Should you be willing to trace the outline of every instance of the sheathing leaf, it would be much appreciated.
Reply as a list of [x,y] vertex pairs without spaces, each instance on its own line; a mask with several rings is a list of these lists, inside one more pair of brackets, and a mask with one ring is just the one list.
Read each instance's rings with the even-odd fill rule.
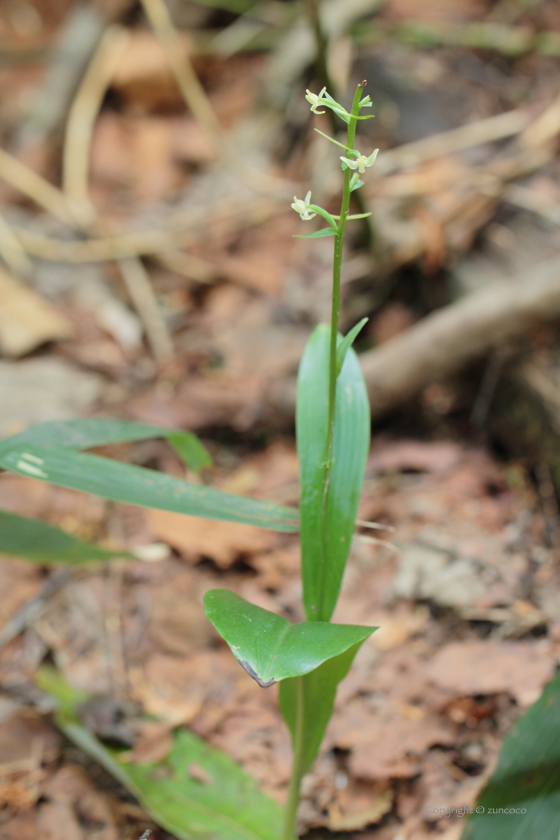
[[326,501],[322,500],[328,416],[328,388],[330,327],[320,324],[313,333],[306,347],[299,370],[296,426],[301,488],[300,503],[303,593],[304,606],[308,620],[328,621],[335,607],[353,534],[370,441],[370,413],[367,393],[358,358],[352,348],[348,349],[337,383],[333,459]]

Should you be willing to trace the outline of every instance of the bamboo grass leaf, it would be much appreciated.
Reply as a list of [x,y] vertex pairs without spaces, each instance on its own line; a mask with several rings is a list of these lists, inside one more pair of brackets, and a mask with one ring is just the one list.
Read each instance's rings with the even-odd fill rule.
[[[68,738],[100,764],[137,798],[142,807],[163,828],[179,840],[280,840],[281,807],[259,791],[255,780],[249,776],[228,756],[185,729],[175,731],[172,750],[164,761],[149,763],[131,763],[122,750],[106,745],[95,737],[79,719],[80,705],[89,698],[85,693],[68,685],[54,668],[42,668],[37,675],[38,685],[57,700],[59,704],[55,719],[58,726]],[[204,782],[190,774],[189,768],[194,765],[200,767],[208,779]]]
[[21,557],[40,564],[79,564],[87,562],[106,561],[116,557],[132,557],[131,553],[124,551],[110,551],[81,540],[59,529],[39,520],[28,518],[0,509],[0,554]]
[[115,501],[211,519],[238,522],[278,531],[293,532],[298,530],[298,510],[255,499],[246,498],[201,485],[174,478],[152,470],[120,463],[114,460],[69,449],[25,445],[0,455],[0,466],[21,475],[46,481],[59,486],[90,493]]
[[228,590],[210,590],[204,597],[205,612],[207,617],[228,644],[237,660],[263,688],[289,678],[301,676],[315,670],[326,661],[338,656],[354,646],[362,643],[376,628],[318,622],[291,623],[283,617],[254,605]]
[[481,794],[472,817],[468,819],[461,840],[558,840],[560,829],[560,673],[546,687],[541,697],[515,724],[503,743],[497,767]]
[[0,440],[0,455],[10,449],[19,447],[24,444],[32,444],[77,449],[86,449],[103,446],[110,444],[130,442],[152,438],[165,438],[188,466],[195,471],[212,466],[212,460],[207,450],[193,433],[154,425],[101,418],[86,418],[67,421],[50,421],[36,425],[14,436]]

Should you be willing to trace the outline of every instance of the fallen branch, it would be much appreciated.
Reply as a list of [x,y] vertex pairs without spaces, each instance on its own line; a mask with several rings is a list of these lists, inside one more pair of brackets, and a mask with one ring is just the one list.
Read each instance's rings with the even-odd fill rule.
[[373,419],[377,418],[415,396],[430,384],[454,373],[501,342],[521,336],[535,323],[560,317],[560,259],[556,258],[535,269],[529,284],[525,275],[508,284],[499,283],[467,296],[433,313],[405,332],[360,357],[370,399]]

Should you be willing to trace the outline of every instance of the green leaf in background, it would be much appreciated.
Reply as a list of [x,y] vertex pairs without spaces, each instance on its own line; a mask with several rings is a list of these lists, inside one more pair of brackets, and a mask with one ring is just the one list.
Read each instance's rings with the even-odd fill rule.
[[461,840],[558,840],[560,829],[560,673],[546,687],[541,697],[512,728],[502,746],[498,765],[479,798],[474,815],[469,817]]
[[328,660],[338,656],[354,646],[361,644],[376,628],[332,624],[325,622],[308,622],[293,624],[283,617],[254,605],[228,590],[211,590],[204,595],[205,614],[230,647],[235,657],[250,675],[264,688],[276,682],[309,673]]
[[104,561],[117,557],[133,557],[130,553],[123,551],[109,551],[76,538],[69,534],[39,520],[31,519],[0,509],[0,554],[21,557],[42,564],[62,563],[67,564],[78,564],[87,562]]
[[[294,752],[298,743],[303,743],[303,754],[301,758],[302,773],[307,772],[315,759],[333,711],[338,683],[345,677],[362,642],[358,642],[341,654],[325,662],[313,671],[303,676],[282,681],[279,690],[279,704],[282,715],[292,735]],[[305,738],[298,738],[297,729],[299,725],[305,734]],[[314,622],[309,626],[321,626]]]
[[206,469],[210,469],[213,465],[213,460],[208,451],[196,435],[187,432],[167,435],[167,441],[187,466],[195,472],[199,473]]
[[335,606],[352,538],[368,453],[370,436],[370,417],[368,396],[357,356],[349,347],[337,383],[333,460],[327,499],[326,534],[323,541],[321,527],[323,500],[323,476],[328,416],[329,325],[320,325],[312,334],[305,350],[299,370],[296,418],[297,445],[300,469],[301,499],[300,503],[303,593],[305,610],[308,620],[329,621]]
[[23,432],[0,441],[0,456],[13,448],[20,448],[24,445],[35,445],[81,449],[93,448],[118,443],[130,442],[152,438],[166,438],[177,453],[189,467],[195,471],[212,465],[212,460],[207,450],[195,435],[189,432],[146,424],[100,418],[86,418],[67,421],[52,421],[39,424],[28,429]]
[[30,445],[25,445],[0,454],[0,466],[24,476],[36,478],[64,487],[94,494],[110,500],[211,519],[239,522],[279,531],[293,532],[298,530],[298,510],[254,499],[246,498],[201,485],[180,480],[149,469],[129,465],[98,456],[79,453],[72,449],[52,448]]
[[349,331],[347,335],[342,338],[337,347],[336,360],[336,367],[337,377],[339,376],[348,350],[352,345],[357,336],[369,319],[365,317]]
[[[175,732],[173,748],[165,760],[155,763],[134,763],[124,760],[122,752],[101,742],[79,720],[77,709],[88,697],[84,692],[71,688],[53,668],[42,668],[37,675],[37,684],[59,702],[56,723],[66,736],[97,761],[137,798],[143,808],[161,827],[181,840],[279,840],[282,815],[280,806],[260,792],[254,779],[249,776],[229,757],[186,730]],[[198,772],[191,775],[188,768],[197,767]],[[207,781],[201,781],[200,776],[207,776]]]

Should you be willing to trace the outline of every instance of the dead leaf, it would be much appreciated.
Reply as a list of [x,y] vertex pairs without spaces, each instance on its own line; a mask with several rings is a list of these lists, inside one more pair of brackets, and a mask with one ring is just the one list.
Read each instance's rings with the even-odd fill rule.
[[48,341],[67,339],[73,335],[73,328],[70,322],[50,304],[37,295],[34,291],[15,279],[7,272],[0,268],[0,354],[18,359]]
[[170,724],[166,722],[156,721],[142,721],[141,725],[138,730],[137,737],[133,750],[128,755],[129,760],[135,763],[146,763],[159,762],[164,760],[170,752],[173,746],[173,738]]
[[198,559],[202,556],[211,558],[221,568],[227,568],[242,555],[257,553],[271,548],[278,539],[273,533],[256,527],[238,523],[206,520],[185,515],[150,509],[146,514],[150,526],[155,536],[193,559]]
[[388,789],[376,797],[368,807],[362,810],[343,813],[336,806],[328,810],[329,814],[328,827],[330,831],[338,832],[355,831],[361,830],[365,828],[369,825],[373,825],[377,823],[388,813],[392,810],[394,795],[392,789]]
[[507,692],[524,706],[527,698],[533,703],[535,692],[539,692],[555,673],[555,658],[550,652],[543,650],[537,655],[536,645],[525,642],[500,642],[477,640],[469,640],[462,642],[452,642],[438,651],[427,668],[426,676],[438,686],[456,695],[487,695]]

